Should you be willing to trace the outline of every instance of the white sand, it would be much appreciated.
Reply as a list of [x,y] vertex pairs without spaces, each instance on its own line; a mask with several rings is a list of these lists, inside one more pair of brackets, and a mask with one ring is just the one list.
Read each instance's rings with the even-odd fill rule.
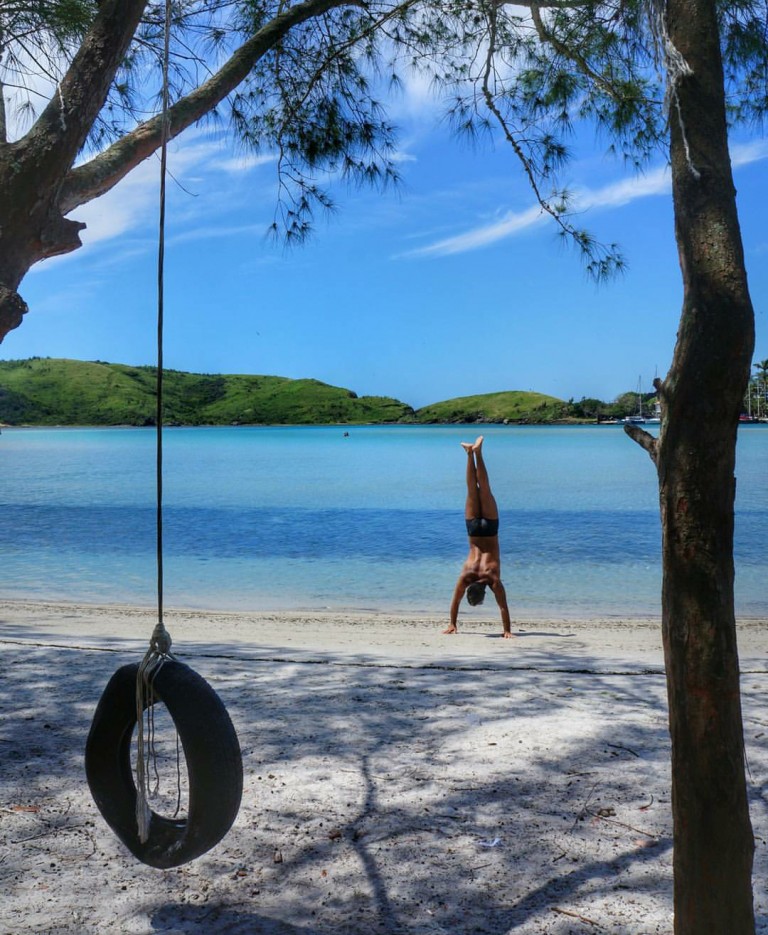
[[[257,614],[166,613],[176,652],[215,687],[230,711],[243,751],[245,784],[242,808],[230,833],[210,853],[178,869],[160,872],[135,861],[107,827],[91,799],[83,771],[83,748],[95,704],[114,669],[143,655],[153,624],[153,613],[129,608],[0,603],[0,635],[4,661],[0,686],[0,933],[257,933],[265,935],[397,935],[608,932],[614,935],[671,932],[671,827],[665,690],[658,621],[624,619],[515,621],[516,640],[503,641],[494,615],[485,611],[461,617],[459,636],[442,636],[445,619],[374,614]],[[745,728],[756,852],[755,890],[758,933],[768,934],[768,622],[741,621],[740,630]]]

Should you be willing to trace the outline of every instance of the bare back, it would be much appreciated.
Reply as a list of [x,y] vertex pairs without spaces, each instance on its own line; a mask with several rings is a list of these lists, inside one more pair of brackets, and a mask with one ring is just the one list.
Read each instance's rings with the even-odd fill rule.
[[462,569],[462,578],[468,583],[478,581],[492,585],[500,579],[500,553],[498,536],[485,536],[483,537],[469,537],[469,552]]

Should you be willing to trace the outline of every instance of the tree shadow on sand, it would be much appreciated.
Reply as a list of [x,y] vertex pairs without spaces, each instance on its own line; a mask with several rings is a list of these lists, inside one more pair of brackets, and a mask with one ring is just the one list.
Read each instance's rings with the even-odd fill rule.
[[[155,871],[132,860],[102,821],[84,784],[83,747],[95,705],[113,669],[137,657],[122,653],[7,645],[0,683],[0,754],[3,759],[0,882],[4,891],[0,928],[18,932],[51,930],[60,933],[166,931],[248,932],[269,935],[324,935],[540,932],[610,931],[615,934],[671,930],[671,878],[668,741],[663,675],[647,671],[601,672],[598,661],[549,653],[548,671],[501,661],[496,667],[379,665],[368,659],[310,659],[269,646],[249,655],[211,644],[187,659],[220,693],[239,732],[245,771],[244,806],[230,834],[210,854],[173,871]],[[766,702],[766,679],[753,678],[744,696],[756,836],[766,840],[768,744],[757,726]],[[765,930],[765,905],[757,908]]]

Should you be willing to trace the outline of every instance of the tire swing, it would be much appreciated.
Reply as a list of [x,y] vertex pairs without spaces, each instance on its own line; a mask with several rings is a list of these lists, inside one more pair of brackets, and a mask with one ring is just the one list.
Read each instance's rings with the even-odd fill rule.
[[[163,82],[158,273],[157,454],[157,571],[158,619],[143,661],[119,668],[110,679],[98,703],[85,747],[85,772],[91,794],[104,820],[137,859],[160,870],[182,865],[206,853],[226,835],[238,814],[242,793],[243,777],[241,752],[235,728],[221,699],[205,680],[171,653],[171,638],[163,624],[163,563],[162,526],[163,275],[166,157],[168,130],[168,70],[170,35],[170,0],[166,0]],[[188,781],[187,818],[165,817],[150,809],[148,775],[155,764],[155,707],[158,701],[164,704],[174,724],[186,762]],[[136,781],[131,762],[132,737],[137,727]]]

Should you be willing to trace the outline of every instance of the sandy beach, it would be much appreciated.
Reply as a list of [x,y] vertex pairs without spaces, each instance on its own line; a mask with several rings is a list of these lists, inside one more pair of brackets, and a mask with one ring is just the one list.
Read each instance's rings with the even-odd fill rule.
[[[514,640],[502,641],[497,620],[487,610],[460,617],[458,636],[442,636],[445,618],[372,613],[248,614],[166,611],[165,621],[178,656],[206,678],[227,705],[244,754],[244,789],[241,810],[229,834],[211,852],[177,869],[160,871],[137,862],[105,824],[90,795],[83,771],[83,748],[96,703],[115,668],[141,659],[154,624],[154,612],[137,608],[0,602],[1,680],[0,933],[263,933],[269,935],[580,933],[667,933],[672,931],[669,744],[660,632],[657,619],[513,619]],[[755,899],[758,933],[768,932],[768,621],[741,620],[739,631],[749,790],[755,839]]]

